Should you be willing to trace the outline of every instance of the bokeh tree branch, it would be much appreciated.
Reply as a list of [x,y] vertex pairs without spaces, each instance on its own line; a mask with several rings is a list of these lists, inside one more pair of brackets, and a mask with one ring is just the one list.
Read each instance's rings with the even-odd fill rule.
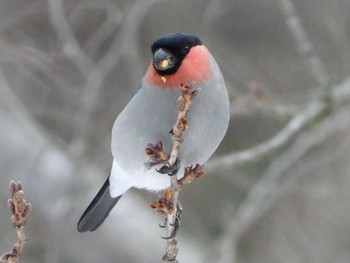
[[[218,61],[231,95],[231,124],[227,135],[216,156],[209,161],[206,169],[208,177],[182,191],[186,211],[179,237],[180,251],[179,262],[218,262],[285,262],[291,259],[301,262],[349,262],[349,255],[340,250],[350,242],[345,231],[349,223],[348,198],[349,142],[348,138],[350,89],[348,18],[350,7],[348,1],[241,1],[125,1],[35,0],[27,2],[13,0],[2,2],[0,10],[0,117],[2,128],[0,132],[2,183],[6,183],[16,175],[26,186],[37,209],[31,213],[31,240],[26,247],[26,262],[61,262],[62,258],[71,262],[98,262],[103,254],[106,261],[155,262],[163,251],[161,241],[152,226],[157,219],[146,207],[154,198],[150,193],[132,192],[123,198],[102,229],[81,241],[81,236],[73,230],[85,201],[89,199],[110,169],[110,130],[118,113],[137,90],[137,85],[149,63],[149,44],[159,35],[175,31],[187,32],[199,35]],[[0,224],[7,225],[9,219],[0,212]],[[12,236],[13,232],[1,230],[1,237]],[[0,247],[8,247],[7,238],[1,238]]]

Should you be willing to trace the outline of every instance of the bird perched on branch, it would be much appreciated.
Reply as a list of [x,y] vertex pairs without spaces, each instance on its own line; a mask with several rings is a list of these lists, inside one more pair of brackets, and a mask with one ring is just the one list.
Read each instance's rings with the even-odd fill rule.
[[178,153],[180,164],[178,173],[180,177],[186,167],[199,163],[205,163],[215,151],[226,133],[229,121],[229,99],[222,74],[214,58],[198,37],[181,33],[172,33],[160,37],[151,46],[153,58],[143,79],[139,90],[116,119],[112,132],[112,141],[111,146],[114,159],[110,175],[96,196],[83,214],[78,224],[78,232],[92,231],[100,226],[123,194],[132,187],[156,191],[163,190],[170,186],[169,175],[158,173],[157,166],[149,167],[145,150],[148,144],[161,141],[165,152],[170,152],[172,145],[172,141],[169,133],[177,117],[177,99],[181,94],[180,85],[193,85],[200,90],[187,115],[188,127],[183,134],[183,141]]

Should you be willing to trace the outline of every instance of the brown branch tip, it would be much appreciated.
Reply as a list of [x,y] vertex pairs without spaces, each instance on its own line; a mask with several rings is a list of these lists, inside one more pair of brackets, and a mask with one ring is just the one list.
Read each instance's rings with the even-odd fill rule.
[[26,223],[27,218],[31,210],[31,204],[26,202],[24,198],[24,191],[22,190],[22,186],[20,182],[11,181],[10,184],[11,199],[8,200],[8,206],[12,213],[11,218],[13,228],[17,231],[18,242],[14,244],[12,250],[9,252],[5,253],[0,256],[0,262],[16,263],[20,262],[19,261],[19,257],[23,248],[24,244],[27,240],[27,237],[24,232],[24,227]]

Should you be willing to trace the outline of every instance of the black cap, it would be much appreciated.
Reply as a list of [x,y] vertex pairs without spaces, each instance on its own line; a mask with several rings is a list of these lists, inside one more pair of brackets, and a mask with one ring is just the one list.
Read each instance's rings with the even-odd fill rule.
[[[171,33],[160,37],[152,44],[151,49],[153,56],[153,64],[154,68],[158,74],[163,75],[170,75],[175,73],[181,64],[183,60],[189,52],[191,48],[198,45],[202,45],[201,41],[198,37],[190,35],[183,33]],[[159,59],[163,57],[168,60],[167,61],[162,68],[158,64],[163,62]],[[161,51],[161,56],[158,55]]]

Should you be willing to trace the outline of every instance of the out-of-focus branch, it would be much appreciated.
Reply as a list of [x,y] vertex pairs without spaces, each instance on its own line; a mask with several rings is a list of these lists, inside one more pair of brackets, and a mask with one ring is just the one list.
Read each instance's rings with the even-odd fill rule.
[[[297,178],[306,173],[307,167],[309,171],[312,167],[305,166],[303,159],[311,150],[320,145],[329,138],[339,133],[343,133],[349,130],[350,122],[349,107],[345,107],[336,113],[305,133],[301,134],[291,147],[283,153],[275,158],[258,183],[250,191],[246,199],[239,207],[232,219],[224,235],[218,242],[212,259],[215,258],[215,262],[236,262],[236,256],[235,251],[239,239],[249,228],[256,221],[270,208],[275,204],[286,191],[287,188],[294,184]],[[296,167],[301,167],[304,169],[296,169],[297,172],[288,175],[288,170],[291,166]]]
[[277,0],[283,14],[288,27],[297,45],[299,53],[303,56],[307,58],[311,71],[314,77],[317,81],[319,86],[323,88],[325,92],[328,87],[329,89],[330,82],[329,77],[319,57],[315,54],[314,49],[312,44],[309,40],[305,31],[302,25],[301,20],[296,11],[293,2],[289,0]]
[[[278,0],[287,24],[297,44],[300,54],[307,57],[312,72],[320,87],[323,94],[322,98],[314,100],[307,108],[292,118],[282,131],[270,140],[252,149],[217,159],[214,166],[209,167],[215,171],[221,166],[231,166],[257,160],[283,149],[286,145],[295,140],[291,147],[274,159],[264,174],[262,178],[249,192],[246,200],[239,206],[222,238],[218,241],[208,262],[214,259],[218,262],[237,262],[237,246],[240,238],[247,230],[255,222],[270,208],[276,203],[290,185],[293,185],[298,177],[305,173],[305,169],[313,169],[307,164],[303,163],[302,158],[314,148],[322,144],[326,139],[335,134],[350,129],[349,108],[336,111],[343,103],[350,100],[350,77],[334,88],[330,86],[329,79],[318,56],[314,52],[311,42],[309,41],[293,4],[290,0]],[[297,172],[287,177],[288,169],[292,166],[305,166],[303,172]],[[331,116],[307,131],[309,124],[319,121],[326,116]],[[337,112],[333,117],[330,112]]]
[[101,23],[86,41],[85,43],[82,43],[82,47],[85,52],[89,53],[92,58],[99,50],[101,43],[107,39],[111,35],[115,29],[123,20],[124,16],[118,5],[112,2],[106,1],[82,1],[75,6],[73,11],[69,13],[67,20],[70,23],[74,23],[75,21],[80,19],[84,10],[102,10],[105,15],[105,19]]
[[26,131],[26,134],[31,141],[35,141],[37,149],[48,147],[51,143],[50,141],[42,130],[38,122],[36,122],[18,98],[11,88],[4,75],[0,69],[0,100],[3,106],[4,105],[12,112],[16,122],[20,124],[22,129]]
[[307,107],[290,120],[284,128],[271,139],[253,148],[230,154],[212,160],[206,171],[211,173],[218,172],[223,169],[228,169],[239,165],[243,165],[252,162],[257,161],[270,156],[282,149],[296,138],[296,136],[305,130],[312,123],[323,117],[325,114],[329,113],[332,108],[338,107],[345,102],[350,100],[350,77],[332,89],[332,93],[326,98],[321,98],[309,103]]
[[[76,131],[77,135],[76,143],[81,147],[74,147],[81,150],[75,154],[81,155],[85,148],[85,142],[92,113],[95,109],[99,98],[99,94],[104,80],[119,60],[125,50],[133,39],[138,27],[140,26],[142,20],[149,10],[157,0],[142,0],[136,1],[120,26],[121,29],[113,40],[109,48],[99,62],[93,63],[91,59],[80,46],[75,37],[74,33],[71,29],[65,17],[64,9],[62,0],[48,0],[49,6],[51,23],[62,42],[67,54],[83,73],[86,78],[78,109],[75,115],[74,121],[78,130]],[[114,21],[119,24],[119,20]]]
[[121,31],[116,35],[111,44],[110,47],[105,54],[89,74],[85,83],[84,92],[81,97],[80,108],[76,115],[76,119],[80,125],[78,125],[82,131],[86,131],[89,124],[89,119],[92,112],[95,108],[99,98],[98,94],[102,88],[102,84],[105,78],[111,71],[116,64],[117,64],[125,50],[135,38],[135,33],[137,32],[137,28],[141,25],[141,22],[144,17],[157,0],[138,0],[132,7],[125,19],[120,25]]
[[296,107],[283,105],[265,101],[259,101],[255,100],[250,96],[239,95],[231,104],[230,108],[230,112],[231,118],[237,117],[237,116],[241,117],[245,117],[249,115],[253,115],[258,113],[263,114],[272,118],[279,120],[289,120],[296,115],[297,115],[300,110]]
[[332,95],[330,98],[332,101],[332,106],[334,107],[338,107],[343,104],[349,101],[350,99],[350,77],[346,79],[341,83],[333,88],[332,89]]
[[[307,58],[311,70],[321,89],[322,97],[313,101],[303,110],[294,116],[278,134],[266,142],[256,147],[237,153],[231,154],[215,160],[209,165],[210,171],[220,173],[219,167],[227,168],[237,165],[241,165],[267,157],[281,150],[295,140],[291,147],[274,159],[259,182],[249,191],[247,198],[238,208],[224,234],[217,242],[213,250],[208,257],[208,262],[236,262],[238,242],[243,234],[270,208],[274,205],[285,192],[287,188],[294,184],[297,178],[304,174],[307,169],[313,169],[302,161],[303,157],[314,148],[319,146],[328,138],[336,133],[344,131],[350,127],[349,109],[342,110],[333,117],[328,119],[308,130],[311,124],[323,119],[345,102],[350,101],[350,77],[334,88],[330,86],[329,79],[318,56],[314,54],[314,50],[306,35],[292,2],[288,0],[278,0],[288,26],[297,44],[300,54]],[[295,167],[296,172],[287,176],[288,170],[291,166]],[[301,165],[305,169],[298,169]]]
[[13,228],[17,231],[18,242],[14,244],[12,249],[10,252],[2,254],[0,257],[0,261],[3,262],[14,263],[18,263],[20,255],[24,245],[27,240],[27,237],[24,232],[24,227],[26,224],[27,217],[31,210],[31,204],[26,202],[24,198],[24,194],[21,183],[17,182],[11,181],[10,185],[11,197],[8,201],[8,206],[12,213],[11,220],[13,224]]
[[271,139],[255,147],[236,153],[229,154],[225,156],[217,158],[212,160],[208,168],[208,172],[218,172],[219,170],[240,165],[243,165],[250,162],[258,161],[262,159],[272,155],[277,151],[281,149],[294,139],[304,129],[313,121],[317,119],[327,112],[329,105],[323,101],[316,101],[310,104],[306,109],[291,119],[285,127]]
[[53,28],[63,44],[63,49],[66,54],[70,57],[73,63],[87,76],[95,66],[93,62],[80,46],[76,38],[74,33],[71,29],[66,19],[62,0],[48,0],[49,16]]
[[[265,157],[269,157],[295,139],[297,135],[305,129],[309,124],[328,112],[329,108],[336,104],[350,98],[349,86],[350,88],[350,79],[346,80],[340,85],[333,90],[326,88],[329,84],[328,77],[318,56],[315,55],[311,42],[308,39],[305,31],[302,26],[300,19],[296,13],[293,3],[288,0],[278,0],[286,20],[288,26],[297,44],[299,52],[303,55],[307,57],[312,71],[321,88],[325,91],[331,90],[332,94],[326,93],[322,98],[310,103],[306,108],[294,116],[282,130],[269,140],[255,147],[236,153],[234,153],[218,158],[212,160],[208,168],[208,172],[218,172],[222,169],[260,160]],[[280,109],[282,109],[283,116],[287,116],[294,113],[284,107],[280,108],[271,104],[270,111],[277,115],[281,114]],[[261,104],[262,109],[267,110],[266,103]],[[234,113],[235,109],[231,109],[231,117]]]

